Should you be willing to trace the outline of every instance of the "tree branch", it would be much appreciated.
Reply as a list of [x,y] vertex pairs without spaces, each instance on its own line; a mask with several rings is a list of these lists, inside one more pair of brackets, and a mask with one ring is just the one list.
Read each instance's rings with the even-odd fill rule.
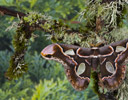
[[3,15],[7,15],[15,17],[19,16],[20,18],[26,15],[26,14],[21,12],[10,9],[3,6],[0,6],[0,13]]
[[[0,6],[0,13],[1,15],[9,15],[10,16],[16,17],[19,16],[19,18],[21,18],[27,15],[27,14],[7,8],[3,6]],[[65,30],[66,33],[71,34],[71,33],[76,33],[76,32],[79,34],[80,33],[79,30],[70,29],[70,28],[68,30]],[[39,25],[36,24],[35,26],[36,29],[44,30],[42,30],[49,33],[52,34],[52,33],[40,27]],[[48,21],[47,20],[39,21],[40,23],[39,24],[43,24]],[[55,23],[55,28],[57,24]],[[79,24],[79,23],[75,23],[75,24]],[[73,23],[74,24],[74,23]],[[57,26],[58,27],[58,26]]]

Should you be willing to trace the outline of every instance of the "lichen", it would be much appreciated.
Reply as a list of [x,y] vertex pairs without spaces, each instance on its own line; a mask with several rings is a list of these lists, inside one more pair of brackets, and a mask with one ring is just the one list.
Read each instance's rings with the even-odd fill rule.
[[17,78],[18,77],[22,76],[22,74],[26,72],[28,68],[27,69],[27,65],[24,60],[25,53],[26,49],[27,51],[28,41],[31,36],[32,31],[28,29],[30,28],[27,27],[29,27],[27,23],[22,20],[19,24],[19,27],[18,25],[17,30],[12,42],[14,47],[15,52],[14,53],[12,57],[11,58],[10,62],[10,66],[7,71],[6,73],[6,77],[9,79]]
[[[77,44],[80,46],[85,47],[89,47],[94,44],[103,43],[108,44],[115,41],[121,40],[128,37],[126,33],[128,33],[128,31],[127,27],[122,28],[123,21],[121,16],[125,16],[123,15],[127,12],[126,7],[126,5],[127,1],[123,0],[116,0],[112,2],[108,3],[101,2],[104,1],[108,1],[106,0],[86,0],[85,3],[85,8],[80,14],[79,20],[81,21],[81,27],[76,28],[76,30],[72,28],[67,24],[61,20],[56,20],[50,16],[34,12],[27,14],[27,16],[23,17],[18,24],[17,30],[13,40],[13,45],[15,50],[14,54],[11,58],[10,62],[10,66],[6,73],[6,75],[9,79],[16,78],[22,76],[22,74],[26,72],[27,70],[28,69],[24,59],[25,53],[27,49],[29,40],[32,36],[32,34],[35,30],[39,29],[45,31],[47,35],[49,33],[48,38],[55,42],[61,42],[67,44]],[[126,73],[126,78],[124,82],[121,86],[118,91],[117,97],[121,100],[125,100],[125,95],[127,98],[127,94],[128,88],[127,90],[128,85],[128,81],[127,80],[128,76]],[[92,79],[94,79],[94,83],[92,83],[96,86],[93,86],[94,91],[99,95],[103,92],[98,86],[98,78],[97,73],[92,73]],[[101,29],[97,30],[96,29],[97,26],[96,21],[97,18],[101,18],[100,22],[99,22],[101,25]]]
[[128,37],[128,33],[127,35],[128,31],[128,28],[126,27],[122,27],[124,28],[120,28],[112,29],[114,30],[109,33],[105,34],[102,35],[104,35],[104,39],[107,40],[108,44],[109,44],[113,42],[125,39]]
[[[121,33],[123,29],[119,29],[123,26],[124,22],[123,21],[125,16],[124,16],[128,11],[126,9],[128,8],[126,0],[117,0],[111,1],[107,3],[107,1],[105,0],[91,0],[86,0],[85,7],[85,8],[80,14],[79,20],[85,23],[85,26],[88,30],[85,32],[88,34],[88,38],[84,39],[86,38],[83,36],[84,40],[82,41],[81,46],[89,47],[91,45],[89,44],[94,44],[103,43],[108,44],[112,42],[120,40],[125,38],[125,36]],[[99,17],[101,19],[98,25],[96,23],[96,18],[98,18]],[[96,30],[96,27],[100,24],[101,29],[100,30]],[[114,33],[115,32],[117,33]],[[97,41],[98,40],[100,41]]]

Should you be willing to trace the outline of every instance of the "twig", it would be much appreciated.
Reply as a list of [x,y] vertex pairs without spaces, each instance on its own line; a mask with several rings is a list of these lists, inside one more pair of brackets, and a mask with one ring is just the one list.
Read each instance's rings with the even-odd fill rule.
[[2,14],[3,15],[7,15],[15,17],[19,16],[20,18],[26,15],[26,14],[21,12],[10,9],[2,6],[0,6],[0,11]]

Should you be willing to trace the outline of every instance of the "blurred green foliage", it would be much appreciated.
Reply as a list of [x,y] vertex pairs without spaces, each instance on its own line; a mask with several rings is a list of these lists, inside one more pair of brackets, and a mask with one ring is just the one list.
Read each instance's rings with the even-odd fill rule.
[[21,98],[25,98],[25,100],[30,100],[31,99],[31,95],[33,92],[33,87],[34,89],[33,84],[31,80],[27,78],[27,76],[24,77],[26,78],[18,79],[20,80],[7,81],[3,84],[0,90],[0,94],[1,100],[21,100]]
[[[13,27],[12,29],[12,26],[16,26],[17,24],[13,22],[17,22],[19,20],[12,17],[4,16],[0,16],[0,69],[1,67],[0,74],[0,100],[98,100],[98,98],[96,94],[91,90],[92,82],[90,85],[86,90],[80,92],[73,89],[71,85],[65,77],[65,75],[63,67],[59,64],[53,61],[47,61],[43,59],[40,55],[40,51],[47,45],[52,42],[47,40],[47,36],[44,36],[44,32],[38,31],[34,32],[36,33],[38,37],[36,38],[31,38],[27,53],[26,52],[25,60],[28,64],[28,73],[25,74],[22,78],[10,81],[7,80],[4,75],[6,70],[9,66],[9,60],[12,54],[14,49],[13,49],[11,41],[15,33],[15,28]],[[80,16],[78,13],[85,9],[85,1],[83,0],[0,0],[0,5],[10,7],[8,8],[16,10],[28,13],[26,12],[36,11],[42,13],[47,14],[51,16],[55,19],[62,19],[66,22],[70,21],[75,20]],[[128,18],[127,20],[128,14],[126,14],[123,21],[125,25],[123,23],[124,30],[122,29],[121,31],[123,35],[125,37],[125,33],[128,29]],[[87,12],[89,13],[84,13],[84,17],[87,17],[89,21],[90,20],[94,17],[89,17],[94,13]],[[116,31],[113,31],[112,35],[115,35],[112,37],[117,37]],[[88,20],[83,18],[82,20],[83,20],[88,24],[86,20]],[[99,14],[101,11],[101,9],[99,9]],[[84,30],[89,30],[85,28],[84,28]],[[121,39],[123,38],[121,37],[117,36]],[[127,9],[125,12],[127,13]],[[74,35],[74,39],[76,39],[75,37]],[[81,40],[77,40],[75,41],[79,41]],[[105,37],[108,38],[108,36]],[[67,41],[66,38],[65,41]],[[87,35],[89,34],[84,34]]]
[[[86,91],[79,92],[73,89],[71,85],[65,77],[64,69],[63,68],[60,64],[53,61],[47,61],[43,59],[40,55],[41,50],[47,45],[51,42],[47,40],[47,36],[44,36],[41,31],[36,31],[35,33],[37,34],[37,38],[31,38],[29,44],[28,50],[25,57],[25,60],[28,64],[28,73],[25,74],[22,78],[10,81],[7,80],[4,75],[6,71],[9,66],[9,60],[14,50],[12,47],[11,43],[12,39],[15,34],[15,29],[14,27],[18,24],[14,23],[18,21],[18,20],[12,17],[4,16],[0,16],[0,26],[1,30],[0,31],[0,35],[1,45],[0,50],[2,50],[0,53],[0,63],[1,61],[0,68],[3,70],[0,70],[0,100],[47,100],[45,99],[52,100],[82,100],[96,100],[97,97],[96,94],[92,93],[92,91],[89,87]],[[55,20],[56,19],[60,18],[66,21],[72,20],[76,19],[79,15],[78,14],[83,8],[84,10],[84,1],[82,0],[75,1],[73,0],[57,1],[59,0],[0,0],[0,5],[4,6],[8,6],[11,9],[28,12],[35,11],[53,16]],[[7,37],[8,41],[5,41]]]
[[0,68],[3,70],[0,70],[0,86],[2,86],[5,81],[4,73],[5,73],[9,65],[9,61],[10,59],[11,53],[10,53],[6,50],[4,51],[0,51]]
[[65,75],[63,67],[58,63],[56,63],[53,61],[47,61],[41,58],[40,53],[39,55],[36,51],[32,56],[31,52],[28,50],[27,54],[25,58],[28,63],[29,68],[28,73],[25,74],[22,78],[10,81],[6,79],[5,78],[4,74],[8,67],[9,63],[9,61],[8,61],[11,55],[12,54],[6,51],[1,51],[0,54],[0,61],[2,61],[1,65],[0,66],[2,68],[1,72],[2,74],[0,77],[0,79],[4,79],[4,81],[1,80],[0,90],[0,94],[1,100],[47,100],[45,99],[50,100],[98,100],[98,97],[92,92],[91,85],[93,84],[90,84],[89,88],[88,88],[85,90],[80,92],[73,89],[71,85],[68,81]]
[[71,90],[69,86],[69,88],[67,87],[68,81],[66,79],[62,80],[61,81],[58,77],[55,83],[53,80],[54,79],[48,80],[44,80],[43,84],[41,80],[39,84],[39,85],[36,86],[36,91],[35,89],[34,93],[32,97],[32,100],[47,100],[45,99],[50,100],[97,100],[97,96],[91,95],[87,95],[91,93],[88,91],[90,90],[86,91],[80,93],[72,91],[71,92],[72,88]]

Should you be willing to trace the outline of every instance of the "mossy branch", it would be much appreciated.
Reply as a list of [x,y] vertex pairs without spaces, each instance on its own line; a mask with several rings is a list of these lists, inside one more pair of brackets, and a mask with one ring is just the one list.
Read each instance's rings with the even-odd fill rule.
[[[89,48],[90,44],[95,44],[105,42],[104,44],[108,44],[108,43],[122,39],[121,37],[116,38],[117,33],[116,32],[118,27],[118,34],[122,33],[123,34],[127,31],[123,31],[119,28],[121,25],[122,21],[120,16],[124,12],[125,8],[125,4],[126,5],[124,1],[112,0],[92,0],[92,2],[91,2],[87,0],[87,4],[84,11],[80,13],[81,15],[81,19],[84,23],[84,27],[81,25],[76,29],[71,28],[69,25],[64,23],[63,21],[59,20],[58,21],[49,16],[36,13],[35,12],[27,14],[22,13],[10,10],[0,6],[0,12],[3,16],[5,14],[10,15],[16,17],[17,13],[21,19],[19,24],[18,25],[17,29],[16,34],[13,40],[13,44],[15,51],[15,52],[10,61],[10,66],[7,72],[6,71],[6,76],[10,79],[16,78],[21,76],[23,76],[21,75],[27,71],[27,65],[24,60],[25,53],[27,49],[29,40],[31,38],[32,34],[35,30],[42,30],[50,34],[49,37],[52,41],[57,42],[61,42],[69,44],[76,44],[85,47],[85,46]],[[104,100],[108,100],[106,99],[108,95],[114,97],[115,99],[114,92],[108,92],[105,94],[100,93],[98,81],[94,80],[95,85],[94,88],[98,95],[105,98]],[[96,73],[93,73],[94,79],[97,79]],[[121,6],[121,9],[117,8]],[[100,25],[96,24],[100,22]]]
[[9,80],[10,79],[16,78],[22,76],[22,74],[26,72],[28,68],[27,69],[27,65],[24,60],[25,53],[27,49],[28,45],[28,42],[30,38],[33,31],[33,29],[32,31],[30,25],[23,20],[24,21],[20,22],[17,28],[16,34],[13,39],[13,44],[15,52],[14,53],[12,57],[11,58],[10,62],[10,66],[7,71],[6,74],[6,76]]

